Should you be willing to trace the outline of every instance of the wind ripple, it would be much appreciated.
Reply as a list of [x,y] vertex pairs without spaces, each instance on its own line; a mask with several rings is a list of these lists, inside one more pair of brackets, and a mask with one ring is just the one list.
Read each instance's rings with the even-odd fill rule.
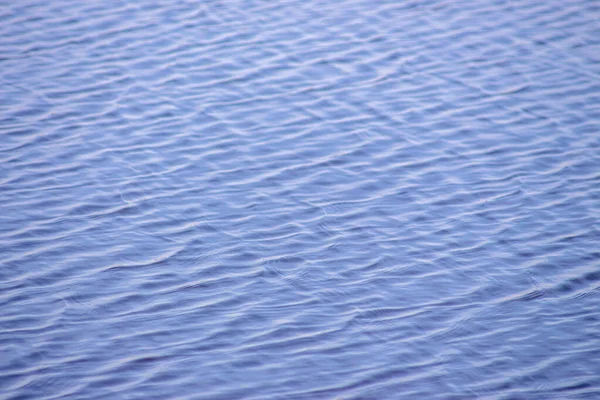
[[485,2],[422,0],[199,1],[24,1],[5,3],[0,11],[0,313],[0,397],[8,399],[416,399],[590,399],[600,397],[598,297],[600,293],[600,81],[599,6],[595,1]]

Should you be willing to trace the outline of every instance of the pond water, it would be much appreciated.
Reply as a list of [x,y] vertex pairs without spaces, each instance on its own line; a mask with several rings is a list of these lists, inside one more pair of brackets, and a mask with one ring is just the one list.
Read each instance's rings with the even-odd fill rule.
[[414,1],[366,0],[50,1],[1,1],[0,25],[0,399],[600,399],[600,4],[596,1]]

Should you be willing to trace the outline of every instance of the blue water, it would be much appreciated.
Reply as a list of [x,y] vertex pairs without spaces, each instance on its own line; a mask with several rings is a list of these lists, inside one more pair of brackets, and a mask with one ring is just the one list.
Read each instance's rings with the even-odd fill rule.
[[589,0],[566,1],[214,0],[205,1],[23,0],[0,2],[0,399],[599,399],[600,392],[600,2]]

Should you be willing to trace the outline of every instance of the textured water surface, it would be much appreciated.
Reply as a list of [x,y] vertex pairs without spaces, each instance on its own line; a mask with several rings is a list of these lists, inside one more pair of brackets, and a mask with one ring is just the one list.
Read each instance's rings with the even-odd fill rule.
[[0,399],[598,399],[600,395],[600,7],[598,1],[201,0],[195,1],[20,0],[0,2]]

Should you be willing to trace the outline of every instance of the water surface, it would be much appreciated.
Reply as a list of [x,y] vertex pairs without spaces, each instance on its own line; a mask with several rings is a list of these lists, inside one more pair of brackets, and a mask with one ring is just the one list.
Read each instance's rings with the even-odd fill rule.
[[1,1],[0,28],[0,398],[14,399],[600,399],[600,4],[595,1],[387,1],[383,0],[201,1],[19,1]]

